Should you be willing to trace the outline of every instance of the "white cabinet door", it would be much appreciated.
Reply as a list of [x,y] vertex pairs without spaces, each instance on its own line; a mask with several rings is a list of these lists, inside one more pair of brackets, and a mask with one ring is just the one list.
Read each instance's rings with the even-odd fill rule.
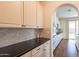
[[44,17],[43,12],[43,7],[41,3],[39,2],[37,2],[37,28],[43,28],[43,15]]
[[24,1],[24,26],[25,24],[27,28],[36,28],[37,24],[36,26],[36,2],[34,1]]
[[50,40],[45,43],[44,44],[44,48],[43,46],[44,50],[44,54],[43,52],[44,57],[50,57],[50,53],[51,55],[50,50]]
[[[22,25],[23,15],[23,2],[19,1],[0,1],[0,24],[9,24],[13,25],[11,24],[18,25]],[[5,25],[5,28],[7,26],[8,27],[10,25]]]
[[31,52],[32,51],[28,52],[21,56],[22,57],[31,57],[32,55],[31,56]]

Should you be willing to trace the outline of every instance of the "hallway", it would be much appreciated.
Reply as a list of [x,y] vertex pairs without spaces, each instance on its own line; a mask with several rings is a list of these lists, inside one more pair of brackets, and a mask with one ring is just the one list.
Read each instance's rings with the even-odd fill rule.
[[75,44],[75,40],[65,40],[63,39],[58,46],[53,53],[55,57],[78,57],[79,55],[79,50],[78,52]]

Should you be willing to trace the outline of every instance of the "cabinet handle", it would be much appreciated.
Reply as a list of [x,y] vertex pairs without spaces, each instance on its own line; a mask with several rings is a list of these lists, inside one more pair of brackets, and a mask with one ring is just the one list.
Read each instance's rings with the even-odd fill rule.
[[26,25],[22,25],[22,27],[26,27]]

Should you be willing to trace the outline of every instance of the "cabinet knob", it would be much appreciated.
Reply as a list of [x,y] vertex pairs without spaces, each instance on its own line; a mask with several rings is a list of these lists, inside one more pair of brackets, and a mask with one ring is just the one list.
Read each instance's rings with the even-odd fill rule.
[[22,27],[26,27],[26,25],[22,25]]

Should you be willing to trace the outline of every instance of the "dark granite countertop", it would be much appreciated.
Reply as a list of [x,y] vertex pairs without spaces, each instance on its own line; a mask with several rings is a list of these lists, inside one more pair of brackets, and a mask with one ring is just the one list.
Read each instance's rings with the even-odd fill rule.
[[[36,38],[34,39],[30,39],[32,40],[25,41],[11,45],[4,47],[0,48],[0,57],[18,57],[26,53],[39,46],[49,40],[51,39],[46,38]],[[39,41],[37,40],[39,39]]]

